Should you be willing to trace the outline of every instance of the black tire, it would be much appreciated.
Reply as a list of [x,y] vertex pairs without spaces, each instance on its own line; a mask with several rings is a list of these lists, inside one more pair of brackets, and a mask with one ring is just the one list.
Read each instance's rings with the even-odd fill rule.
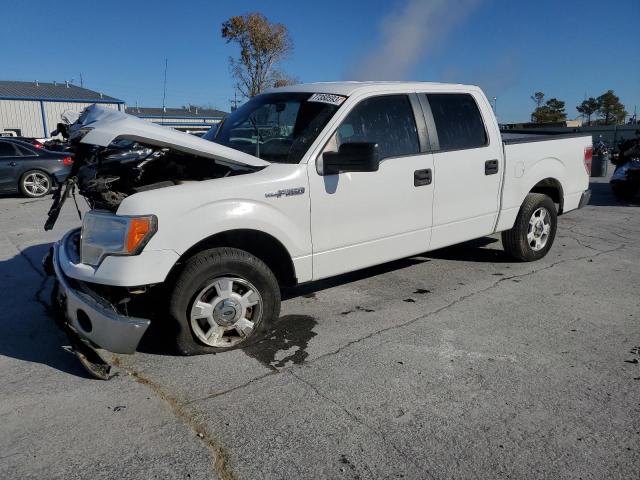
[[[246,346],[260,339],[262,335],[279,316],[281,299],[279,285],[273,273],[263,261],[245,251],[233,248],[222,247],[205,250],[188,259],[176,278],[169,299],[169,312],[177,329],[175,341],[178,352],[185,355],[216,353]],[[252,333],[246,336],[246,339],[231,347],[216,347],[207,345],[198,338],[191,325],[189,312],[199,293],[209,285],[215,278],[230,276],[241,278],[256,287],[262,301],[260,318],[256,321]]]
[[[525,198],[512,229],[507,231],[502,232],[502,241],[504,249],[506,253],[518,260],[527,262],[537,260],[544,257],[550,249],[554,241],[557,229],[557,213],[555,205],[549,197],[543,194],[535,193],[530,193]],[[529,222],[533,215],[539,209],[545,209],[549,216],[549,224],[550,230],[544,246],[538,250],[534,249],[527,239],[529,232]]]
[[[29,170],[22,175],[19,182],[19,189],[23,196],[34,198],[39,198],[45,196],[51,191],[53,184],[53,180],[49,174],[41,170]],[[43,183],[38,187],[28,184],[35,178],[40,179]]]
[[622,182],[611,183],[612,192],[617,199],[626,202],[631,201],[637,193],[637,188],[636,188],[628,183]]

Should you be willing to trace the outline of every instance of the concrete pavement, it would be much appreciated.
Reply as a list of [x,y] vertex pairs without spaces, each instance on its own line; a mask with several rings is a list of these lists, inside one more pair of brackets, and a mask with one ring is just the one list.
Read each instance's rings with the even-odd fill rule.
[[69,205],[53,233],[40,229],[50,201],[0,197],[0,477],[7,478],[489,478],[635,478],[640,467],[640,350],[639,302],[640,268],[640,215],[637,207],[616,204],[605,183],[594,183],[593,205],[561,217],[556,243],[547,257],[536,263],[514,263],[503,254],[499,240],[492,237],[286,291],[281,318],[268,339],[247,349],[212,356],[178,357],[145,345],[135,356],[117,356],[121,374],[107,383],[88,379],[73,357],[59,347],[66,342],[47,316],[46,304],[50,281],[43,276],[38,263],[49,243],[80,221]]

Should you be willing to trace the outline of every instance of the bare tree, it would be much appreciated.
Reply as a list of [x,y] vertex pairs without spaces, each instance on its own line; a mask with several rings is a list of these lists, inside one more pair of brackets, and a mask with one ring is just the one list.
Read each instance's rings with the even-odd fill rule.
[[222,25],[222,37],[228,42],[235,42],[240,48],[240,58],[229,58],[231,72],[237,83],[237,87],[241,94],[247,97],[252,97],[272,86],[280,79],[287,77],[277,69],[278,63],[288,56],[294,48],[285,25],[278,23],[272,23],[262,14],[255,12],[229,18]]
[[274,73],[273,78],[272,87],[282,87],[301,83],[299,78],[288,75],[279,71]]

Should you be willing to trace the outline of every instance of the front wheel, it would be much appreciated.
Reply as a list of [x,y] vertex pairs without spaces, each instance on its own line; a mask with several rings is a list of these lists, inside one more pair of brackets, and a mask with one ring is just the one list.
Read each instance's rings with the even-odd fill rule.
[[530,193],[525,198],[512,229],[502,232],[502,241],[505,251],[514,258],[523,261],[533,261],[544,257],[550,249],[555,238],[557,227],[557,214],[554,202],[547,195],[536,193]]
[[197,254],[188,260],[176,280],[170,298],[170,313],[177,327],[176,344],[180,353],[187,355],[221,352],[246,345],[256,340],[280,314],[280,292],[278,283],[274,275],[264,262],[245,251],[232,248],[214,248]]

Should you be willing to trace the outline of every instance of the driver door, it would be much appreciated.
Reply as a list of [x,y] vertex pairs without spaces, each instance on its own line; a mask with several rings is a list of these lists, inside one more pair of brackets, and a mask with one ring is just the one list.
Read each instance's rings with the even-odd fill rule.
[[[355,105],[337,129],[315,162],[309,162],[309,172],[311,207],[311,226],[313,249],[313,278],[319,279],[423,252],[428,249],[431,231],[433,192],[433,155],[426,152],[426,140],[421,140],[416,122],[416,113],[420,107],[408,94],[371,96]],[[330,175],[322,175],[322,153],[338,150],[342,143],[373,142],[378,144],[379,170],[374,172],[346,172]]]

